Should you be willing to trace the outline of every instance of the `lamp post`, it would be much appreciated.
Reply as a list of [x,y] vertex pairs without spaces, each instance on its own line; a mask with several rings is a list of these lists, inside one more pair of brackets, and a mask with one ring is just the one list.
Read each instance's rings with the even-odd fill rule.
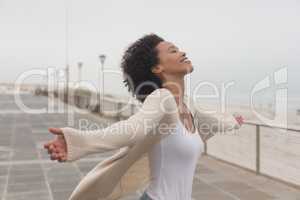
[[65,72],[66,84],[65,93],[66,98],[65,101],[68,105],[69,101],[69,78],[70,80],[69,73],[70,69],[69,64],[69,30],[69,23],[68,25],[69,19],[69,9],[68,0],[66,0],[65,3]]
[[[100,54],[99,57],[101,65],[99,76],[100,76],[99,79],[99,113],[102,114],[103,110],[103,109],[102,105],[103,107],[104,97],[104,63],[106,59],[106,55],[104,54]],[[102,102],[101,99],[101,92],[102,94]],[[102,84],[101,83],[102,80]],[[102,87],[100,86],[102,85]]]
[[78,83],[79,81],[79,84],[82,79],[82,76],[81,78],[82,74],[82,69],[83,63],[82,62],[78,62]]
[[66,88],[65,101],[68,105],[69,101],[69,66],[67,63],[65,70],[66,85]]

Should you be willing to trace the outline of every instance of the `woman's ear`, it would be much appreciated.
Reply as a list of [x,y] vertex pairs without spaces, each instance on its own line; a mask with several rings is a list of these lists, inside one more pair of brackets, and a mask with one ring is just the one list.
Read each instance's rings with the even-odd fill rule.
[[153,67],[152,67],[151,71],[155,74],[159,74],[163,71],[163,67],[161,65],[157,65]]

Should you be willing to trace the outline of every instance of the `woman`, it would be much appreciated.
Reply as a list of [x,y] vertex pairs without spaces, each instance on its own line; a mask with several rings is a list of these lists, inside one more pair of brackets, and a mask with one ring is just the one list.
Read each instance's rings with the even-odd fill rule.
[[194,109],[193,105],[188,106],[184,93],[184,76],[192,72],[193,68],[191,61],[187,58],[185,53],[181,51],[173,44],[154,34],[149,34],[139,39],[128,48],[123,57],[121,65],[124,75],[124,82],[133,96],[143,103],[142,108],[128,119],[117,122],[106,128],[93,131],[82,131],[67,127],[63,128],[50,128],[49,131],[57,135],[56,139],[45,144],[52,159],[60,162],[77,160],[88,154],[113,150],[122,149],[119,153],[97,165],[79,184],[69,199],[87,200],[110,199],[117,198],[121,195],[114,196],[113,194],[125,193],[124,178],[127,172],[144,154],[148,153],[150,172],[150,181],[140,200],[191,200],[193,178],[197,161],[203,149],[204,142],[211,137],[218,131],[234,129],[239,128],[243,121],[242,116],[234,117],[230,115],[215,115],[202,113]]

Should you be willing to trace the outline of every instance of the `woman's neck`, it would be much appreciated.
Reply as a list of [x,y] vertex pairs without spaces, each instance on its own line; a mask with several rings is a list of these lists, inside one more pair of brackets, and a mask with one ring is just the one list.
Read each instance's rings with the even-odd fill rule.
[[170,90],[170,92],[174,95],[176,102],[180,109],[181,106],[182,108],[184,97],[184,93],[185,83],[183,78],[181,79],[168,80],[168,81],[163,83],[163,87]]

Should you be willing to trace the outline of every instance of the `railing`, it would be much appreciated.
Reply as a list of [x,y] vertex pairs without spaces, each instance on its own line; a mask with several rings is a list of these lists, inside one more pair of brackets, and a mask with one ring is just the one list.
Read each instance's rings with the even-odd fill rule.
[[91,91],[75,91],[69,88],[69,96],[67,96],[64,90],[58,91],[57,90],[51,91],[47,91],[47,88],[37,88],[34,92],[35,95],[52,96],[61,100],[64,102],[82,109],[85,109],[98,114],[102,116],[109,117],[113,117],[119,120],[127,118],[136,112],[136,110],[140,104],[136,102],[131,102],[114,98],[115,97],[105,96],[103,97],[101,103],[103,103],[104,110],[100,109],[99,99],[99,94],[94,93]]
[[[227,135],[223,137],[214,137],[206,142],[205,143],[204,153],[215,158],[226,162],[249,170],[261,175],[267,176],[300,188],[300,130],[296,128],[289,128],[264,124],[251,121],[246,121],[240,129],[236,130],[239,137],[231,137]],[[69,103],[73,104],[78,107],[92,111],[105,116],[115,117],[119,120],[126,118],[134,114],[138,105],[117,99],[108,97],[104,97],[103,100],[104,107],[110,109],[109,114],[105,113],[105,109],[101,114],[97,100],[99,96],[95,95],[79,94],[74,93],[72,99]],[[39,94],[48,95],[48,91],[39,91]],[[59,92],[54,91],[54,96],[60,98]],[[285,131],[287,134],[283,135],[277,130]],[[66,97],[63,95],[62,101],[66,101]],[[123,109],[125,105],[128,109]]]
[[261,134],[261,127],[265,127],[274,129],[274,128],[283,130],[287,131],[291,131],[298,132],[300,135],[300,130],[295,128],[283,127],[274,125],[272,126],[265,124],[254,122],[247,121],[249,122],[245,122],[245,124],[252,125],[256,127],[256,173],[259,174],[260,174],[260,159],[261,161],[260,154],[261,154],[260,151],[261,144],[260,140]]
[[218,137],[214,137],[206,142],[205,154],[226,162],[243,168],[256,173],[257,174],[266,176],[296,187],[300,189],[300,130],[296,128],[273,126],[268,125],[251,121],[246,121],[243,126],[232,134],[225,134]]

